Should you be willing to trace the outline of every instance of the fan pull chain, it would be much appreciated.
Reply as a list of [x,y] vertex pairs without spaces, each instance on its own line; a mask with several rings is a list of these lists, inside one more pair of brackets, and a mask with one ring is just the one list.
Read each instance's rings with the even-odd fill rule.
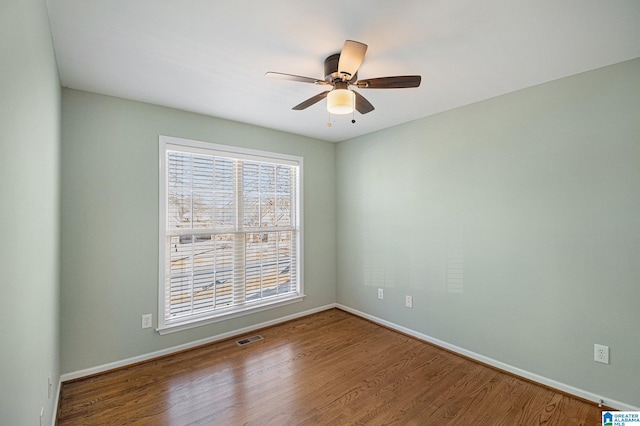
[[328,115],[329,117],[328,119],[327,126],[330,127],[332,126],[331,119],[331,114],[329,111]]

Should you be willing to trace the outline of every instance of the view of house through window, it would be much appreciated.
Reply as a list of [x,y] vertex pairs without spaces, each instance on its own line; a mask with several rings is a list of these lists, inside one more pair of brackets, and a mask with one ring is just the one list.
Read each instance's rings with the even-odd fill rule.
[[160,254],[159,331],[196,325],[300,300],[303,296],[301,276],[300,182],[302,158],[160,136]]

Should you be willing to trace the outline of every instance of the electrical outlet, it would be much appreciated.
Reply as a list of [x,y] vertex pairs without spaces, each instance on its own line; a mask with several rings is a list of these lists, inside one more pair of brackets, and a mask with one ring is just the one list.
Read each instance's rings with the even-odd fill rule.
[[49,372],[48,379],[48,399],[52,398],[51,397],[52,389],[52,374],[53,373]]
[[378,299],[384,299],[384,293],[382,288],[378,288]]
[[609,364],[609,347],[604,345],[596,344],[594,344],[594,361],[606,364]]
[[412,296],[406,295],[405,298],[405,306],[408,308],[412,308],[413,306],[413,300]]
[[142,315],[142,329],[151,328],[152,326],[152,314],[144,314],[146,315]]

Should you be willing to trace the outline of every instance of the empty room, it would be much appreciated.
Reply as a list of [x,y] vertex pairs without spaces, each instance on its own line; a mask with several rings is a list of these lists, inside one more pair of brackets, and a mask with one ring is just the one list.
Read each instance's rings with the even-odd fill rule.
[[344,424],[479,425],[569,425],[640,424],[640,2],[633,0],[350,1],[332,4],[306,1],[3,0],[0,7],[0,209],[1,253],[0,425],[340,425]]

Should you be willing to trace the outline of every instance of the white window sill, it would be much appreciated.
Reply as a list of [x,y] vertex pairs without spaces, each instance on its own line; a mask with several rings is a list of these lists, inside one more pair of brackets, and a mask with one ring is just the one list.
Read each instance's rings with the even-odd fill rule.
[[213,313],[214,317],[210,312],[206,317],[200,318],[191,318],[186,321],[175,321],[155,329],[159,334],[163,335],[185,330],[226,320],[243,316],[262,311],[275,308],[302,301],[305,297],[305,294],[301,295],[288,296],[285,298],[275,298],[268,303],[265,299],[260,300],[258,306],[251,303],[239,306],[237,305],[225,310],[221,310]]

